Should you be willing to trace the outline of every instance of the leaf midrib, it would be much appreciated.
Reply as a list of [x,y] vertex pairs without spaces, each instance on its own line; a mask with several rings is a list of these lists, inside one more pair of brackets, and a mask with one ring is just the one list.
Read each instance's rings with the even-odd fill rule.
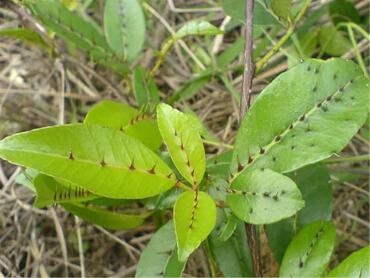
[[[46,157],[62,159],[66,161],[67,162],[73,163],[73,161],[81,162],[87,164],[98,166],[100,162],[96,162],[92,160],[85,159],[75,158],[71,160],[67,157],[57,154],[51,154],[43,152],[40,152],[28,150],[26,151],[17,149],[7,148],[3,148],[3,150],[8,150],[14,152],[27,153],[32,154],[36,154],[41,155]],[[172,180],[175,182],[177,181],[172,178],[173,175],[169,178],[166,176],[173,172],[168,173],[167,175],[163,173],[156,173],[154,174],[146,172],[151,169],[139,169],[137,168],[133,169],[129,169],[129,167],[126,168],[126,167],[109,164],[106,164],[103,168],[108,168],[120,170],[130,172],[136,172],[139,174],[144,174],[148,176],[159,176],[164,179],[168,180]]]

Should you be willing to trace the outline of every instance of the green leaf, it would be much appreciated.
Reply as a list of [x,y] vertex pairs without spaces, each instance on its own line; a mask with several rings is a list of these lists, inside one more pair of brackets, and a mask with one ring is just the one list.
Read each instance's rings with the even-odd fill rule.
[[26,4],[31,10],[33,14],[41,20],[45,26],[62,38],[88,53],[92,59],[104,65],[108,66],[121,73],[127,71],[127,66],[122,63],[122,59],[118,58],[112,51],[101,31],[97,28],[97,24],[90,19],[86,19],[81,15],[69,10],[58,0],[45,0],[31,1],[27,0]]
[[370,277],[370,260],[369,256],[370,252],[370,246],[367,246],[355,252],[354,252],[343,261],[335,268],[328,274],[328,277]]
[[137,140],[119,131],[94,125],[76,124],[43,128],[10,136],[0,142],[0,157],[19,165],[33,168],[48,175],[59,178],[79,186],[95,194],[110,198],[137,199],[153,196],[165,191],[174,186],[176,182],[176,178],[170,169],[159,157]]
[[102,209],[86,206],[76,203],[62,203],[61,205],[68,211],[73,214],[88,222],[98,225],[104,228],[115,230],[123,230],[132,229],[142,225],[144,221],[148,214],[138,215],[125,214],[113,212]]
[[140,67],[136,67],[134,71],[133,78],[133,82],[134,92],[136,100],[138,107],[141,107],[145,105],[155,104],[159,104],[159,90],[156,84],[154,79],[150,76],[148,70]]
[[333,56],[340,56],[350,50],[352,46],[349,40],[345,37],[337,30],[335,26],[331,25],[327,26],[325,26],[320,28],[319,37],[319,42],[321,47],[321,51],[322,53],[326,53]]
[[141,112],[125,104],[111,101],[102,101],[92,108],[87,115],[84,121],[85,124],[94,124],[122,131],[128,135],[141,141],[146,146],[155,152],[162,145],[162,139],[157,126],[156,122],[151,114]]
[[188,257],[201,243],[211,232],[215,224],[216,218],[216,206],[211,197],[204,192],[194,191],[188,191],[181,194],[175,203],[174,212],[174,219],[178,250],[178,256],[180,261],[185,261]]
[[109,46],[113,49],[115,53],[121,57],[127,58],[131,62],[141,50],[144,43],[145,35],[145,19],[140,3],[136,0],[108,0],[105,2],[104,21],[104,30]]
[[334,225],[329,222],[322,221],[318,221],[308,225],[304,228],[294,237],[287,250],[284,256],[280,271],[280,276],[285,277],[321,277],[329,262],[331,254],[334,248],[336,234]]
[[291,216],[304,206],[304,202],[298,189],[294,182],[287,177],[267,169],[262,170],[257,170],[251,173],[243,174],[238,176],[231,185],[231,189],[228,190],[227,202],[235,215],[246,222],[258,225],[272,223]]
[[317,220],[331,220],[332,204],[332,192],[329,173],[325,165],[321,163],[312,164],[292,173],[290,176],[296,183],[300,191],[305,202],[305,207],[299,211],[294,218],[286,219],[276,223],[266,226],[266,230],[268,238],[269,244],[278,262],[281,262],[285,251],[291,240],[296,232],[306,225]]
[[201,20],[194,20],[188,22],[179,29],[172,37],[175,41],[176,41],[190,35],[212,35],[223,34],[223,31],[209,23],[209,22]]
[[361,22],[361,18],[359,13],[354,4],[352,1],[342,0],[336,0],[329,3],[329,10],[330,16],[334,24],[336,25],[342,22],[351,22],[359,24]]
[[263,90],[243,119],[235,144],[231,169],[235,179],[241,173],[247,173],[256,169],[267,168],[281,173],[289,172],[329,157],[333,154],[341,151],[366,120],[369,100],[368,89],[368,79],[364,77],[359,67],[351,61],[336,58],[325,61],[310,59],[296,66],[280,75]]
[[0,30],[0,36],[5,36],[21,40],[21,41],[26,42],[31,44],[45,49],[51,53],[53,51],[53,47],[47,42],[44,39],[40,34],[36,32],[29,29],[23,28],[17,28],[15,29],[8,29]]
[[[224,12],[236,20],[244,24],[245,22],[245,0],[220,0],[221,5],[224,10]],[[262,0],[256,0],[254,6],[254,25],[274,25],[278,24],[277,20],[273,17],[269,11],[265,8]]]
[[52,204],[70,202],[80,202],[94,199],[98,196],[92,194],[88,191],[82,188],[62,181],[58,181],[51,177],[43,174],[38,174],[33,181],[36,192],[36,198],[34,204],[37,208],[42,208]]
[[206,169],[207,173],[213,177],[220,177],[226,179],[228,176],[230,167],[230,163],[232,158],[233,153],[232,151],[229,151],[216,155],[208,159],[207,160],[207,167]]
[[173,221],[170,221],[160,228],[152,237],[149,243],[141,254],[137,267],[135,277],[180,277],[187,261],[179,262],[176,247],[176,239],[174,229]]
[[292,6],[292,0],[272,0],[271,3],[271,8],[275,15],[279,17],[280,18],[282,18],[287,21],[290,15],[290,11]]
[[239,221],[236,224],[235,230],[231,236],[226,240],[224,240],[218,236],[218,231],[220,227],[221,229],[220,223],[226,222],[225,216],[222,215],[222,211],[218,210],[218,215],[217,220],[219,223],[211,234],[209,238],[210,247],[220,270],[221,270],[225,277],[253,277],[252,262],[250,252],[247,243],[246,233],[243,222]]
[[172,160],[183,177],[194,186],[198,186],[203,177],[205,169],[205,152],[203,144],[199,134],[192,126],[191,123],[187,115],[177,110],[166,104],[160,104],[157,108],[157,118],[159,129],[163,139],[166,144]]

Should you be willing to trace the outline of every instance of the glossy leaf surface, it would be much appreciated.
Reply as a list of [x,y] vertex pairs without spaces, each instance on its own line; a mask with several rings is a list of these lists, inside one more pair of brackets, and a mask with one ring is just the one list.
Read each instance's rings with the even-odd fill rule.
[[181,194],[175,203],[174,212],[174,220],[176,233],[179,261],[185,261],[188,257],[201,243],[211,233],[216,221],[216,206],[212,198],[204,192],[197,192],[188,191]]
[[236,141],[231,168],[234,178],[243,172],[249,172],[255,169],[268,168],[281,173],[288,172],[329,157],[334,153],[339,153],[366,120],[369,100],[368,88],[368,79],[364,77],[359,67],[351,61],[340,59],[330,59],[325,61],[310,59],[292,68],[279,76],[263,90],[243,119]]
[[156,122],[151,114],[138,111],[138,110],[128,105],[121,103],[110,101],[102,101],[93,107],[86,116],[84,123],[89,124],[94,124],[115,129],[123,132],[132,137],[136,138],[149,148],[155,151],[159,148],[162,143],[162,140]]
[[295,183],[287,177],[267,169],[263,170],[257,170],[251,173],[239,175],[237,179],[231,184],[231,189],[229,189],[226,201],[237,217],[248,223],[257,224],[265,224],[272,223],[291,216],[304,206],[304,202],[300,193]]
[[66,210],[75,215],[86,221],[100,226],[108,229],[117,230],[125,230],[134,228],[140,226],[144,221],[147,215],[135,215],[118,213],[98,208],[91,207],[76,203],[64,203],[60,205],[62,205]]
[[186,115],[166,104],[160,104],[157,108],[157,118],[159,129],[163,139],[166,144],[172,160],[176,167],[184,178],[194,186],[197,186],[202,180],[205,170],[205,150],[199,133],[193,128],[189,119]]
[[317,221],[310,224],[304,228],[294,237],[287,250],[284,256],[280,270],[280,276],[285,277],[321,277],[329,262],[331,254],[334,248],[336,234],[334,225],[329,222]]
[[130,61],[138,55],[143,45],[145,37],[145,21],[143,12],[139,1],[135,0],[108,0],[105,2],[104,21],[104,30],[109,45],[117,55]]
[[175,235],[173,221],[170,221],[159,229],[152,237],[148,244],[142,253],[138,264],[135,277],[181,277],[181,274],[185,266],[186,262],[180,262],[178,259],[176,244],[176,237]]
[[154,196],[171,188],[176,183],[176,179],[169,167],[155,154],[140,142],[116,130],[95,125],[75,124],[61,126],[47,127],[13,135],[6,138],[0,142],[0,157],[16,164],[33,168],[45,174],[65,180],[98,195],[113,198],[122,198],[133,199]]

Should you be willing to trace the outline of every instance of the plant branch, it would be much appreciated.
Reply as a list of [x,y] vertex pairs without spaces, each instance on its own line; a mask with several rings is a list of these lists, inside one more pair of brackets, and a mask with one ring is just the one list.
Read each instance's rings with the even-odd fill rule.
[[256,67],[255,69],[256,73],[260,71],[271,57],[279,50],[292,35],[294,33],[296,25],[301,19],[306,12],[312,1],[313,0],[306,0],[302,8],[296,17],[293,22],[290,22],[287,30],[283,37],[280,38],[278,42],[274,45],[272,49],[271,49],[256,63]]
[[250,99],[253,76],[255,70],[255,66],[253,62],[253,14],[254,0],[246,0],[246,20],[245,37],[246,41],[245,45],[244,60],[245,65],[244,68],[243,81],[241,99],[240,104],[240,108],[239,118],[240,122],[250,105]]
[[[244,69],[243,80],[241,97],[240,104],[239,118],[240,122],[241,122],[246,112],[250,106],[250,100],[253,78],[255,70],[255,66],[253,62],[253,16],[254,0],[246,0],[246,8],[245,13],[246,17],[245,36],[246,44],[245,42],[244,61],[245,64]],[[256,277],[262,277],[262,265],[260,253],[260,248],[258,234],[255,226],[247,223],[245,225],[247,236],[248,244],[252,257],[253,272]]]

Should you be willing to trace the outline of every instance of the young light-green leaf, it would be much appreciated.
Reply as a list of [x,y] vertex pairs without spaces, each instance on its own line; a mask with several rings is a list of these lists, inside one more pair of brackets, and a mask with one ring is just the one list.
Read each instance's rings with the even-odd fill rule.
[[304,228],[293,238],[284,256],[280,270],[280,277],[321,277],[329,262],[331,254],[334,248],[336,234],[334,225],[329,222],[317,221],[310,224]]
[[140,277],[146,278],[147,277],[180,277],[187,261],[179,262],[176,247],[176,237],[175,235],[173,221],[171,220],[157,231],[152,237],[149,243],[141,254],[137,267],[135,277],[139,278]]
[[256,100],[244,118],[236,140],[231,167],[234,178],[243,172],[249,172],[255,169],[268,168],[281,173],[288,172],[327,158],[333,154],[341,151],[366,120],[369,100],[369,85],[360,68],[351,61],[336,58],[325,61],[311,59],[301,63],[282,74],[266,87]]
[[131,61],[135,58],[140,51],[143,45],[145,37],[145,18],[139,1],[135,0],[108,0],[105,2],[104,21],[104,30],[109,45],[117,55]]
[[322,163],[316,163],[293,172],[289,175],[296,183],[300,191],[305,202],[305,207],[299,211],[296,215],[291,218],[266,226],[266,231],[268,238],[269,244],[273,252],[276,259],[280,263],[282,260],[284,253],[295,233],[300,231],[305,225],[318,220],[331,220],[332,204],[332,192],[329,173],[327,167]]
[[354,252],[343,261],[328,274],[328,277],[370,277],[370,246],[367,246],[355,252]]
[[82,188],[62,181],[59,182],[53,178],[49,176],[43,174],[39,174],[34,178],[33,182],[36,192],[36,198],[34,204],[37,208],[42,208],[52,204],[70,202],[79,202],[91,200],[99,197]]
[[61,205],[68,211],[73,214],[88,222],[98,225],[104,228],[115,230],[123,230],[132,229],[141,225],[144,221],[148,214],[139,215],[125,214],[113,212],[106,210],[98,208],[87,206],[81,204],[75,203],[62,203]]
[[186,114],[182,113],[179,111],[166,104],[160,104],[157,108],[157,118],[159,129],[163,139],[166,144],[172,160],[182,176],[194,186],[198,186],[202,179],[205,171],[205,150],[200,135],[192,126],[191,121]]
[[102,101],[92,108],[87,115],[84,121],[85,124],[94,124],[119,130],[139,140],[145,145],[152,150],[156,152],[162,143],[162,139],[158,129],[157,123],[154,119],[152,114],[141,112],[130,106],[125,104],[112,101]]
[[186,191],[180,195],[175,204],[174,211],[174,217],[179,259],[181,261],[185,261],[188,257],[201,243],[211,232],[215,224],[216,218],[216,206],[212,198],[204,192],[198,191]]
[[304,205],[301,194],[295,183],[287,177],[267,169],[262,170],[256,170],[250,173],[239,175],[237,179],[231,184],[231,189],[228,190],[227,202],[235,215],[246,222],[258,225],[272,223],[291,216],[301,209]]
[[116,130],[95,125],[75,124],[61,126],[47,127],[13,135],[6,138],[0,142],[0,157],[16,164],[36,169],[45,174],[65,180],[98,195],[120,199],[139,199],[156,195],[169,189],[175,185],[176,177],[168,166],[154,153],[139,141]]

